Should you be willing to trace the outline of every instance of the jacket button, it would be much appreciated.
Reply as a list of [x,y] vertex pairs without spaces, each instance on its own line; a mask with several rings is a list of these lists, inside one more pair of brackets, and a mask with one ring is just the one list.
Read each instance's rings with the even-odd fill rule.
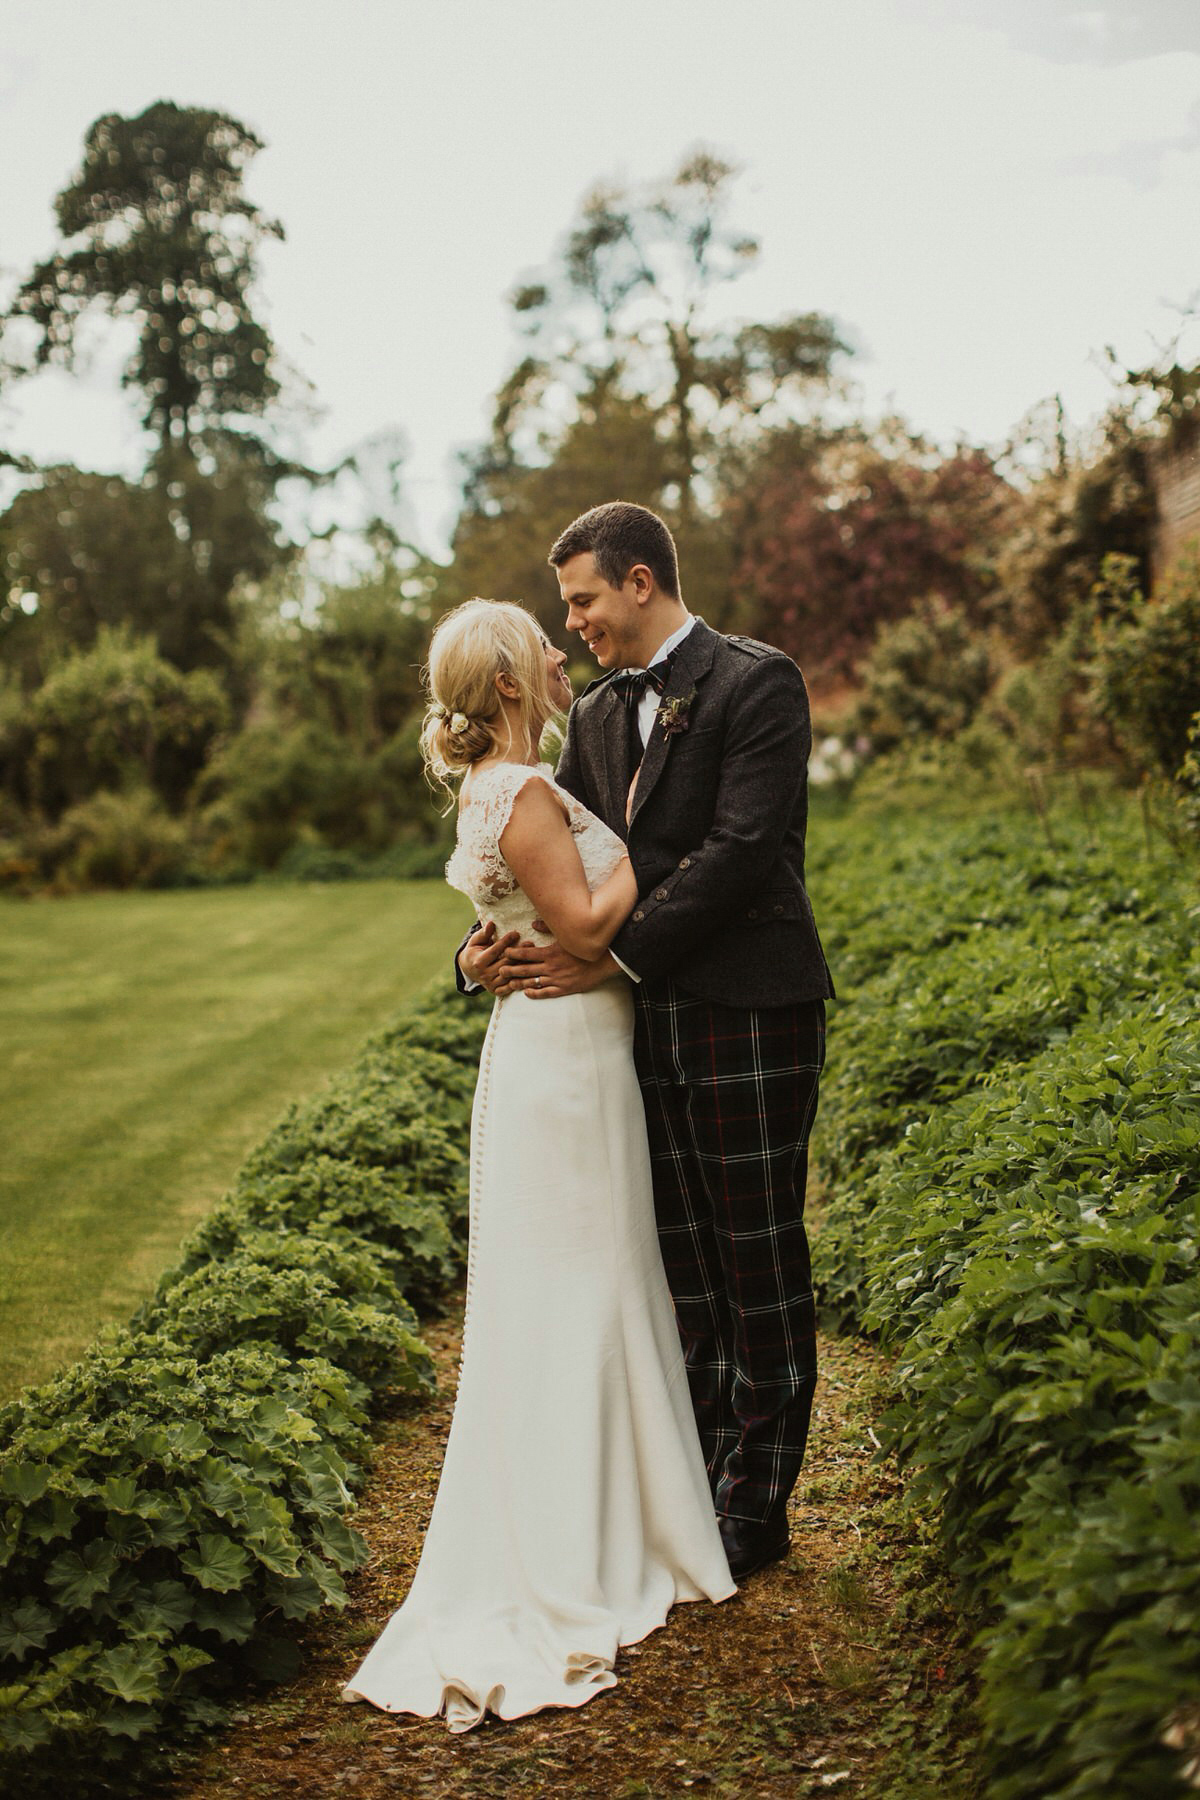
[[691,865],[691,861],[690,857],[684,856],[679,863],[678,867],[681,869],[688,869]]
[[757,908],[750,908],[747,915],[749,919],[756,920],[759,916]]
[[632,917],[633,921],[640,922],[644,919],[644,910],[638,909],[633,912]]
[[782,916],[785,910],[783,904],[776,904],[773,908],[774,916]]
[[668,898],[668,890],[664,888],[661,888],[655,891],[655,899],[662,902]]

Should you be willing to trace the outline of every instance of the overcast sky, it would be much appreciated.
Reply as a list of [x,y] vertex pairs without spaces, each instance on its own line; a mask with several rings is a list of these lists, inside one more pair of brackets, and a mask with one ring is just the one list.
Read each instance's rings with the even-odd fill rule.
[[[1031,404],[1058,390],[1078,424],[1100,411],[1109,390],[1096,355],[1109,342],[1130,362],[1146,361],[1200,287],[1200,0],[603,0],[209,0],[200,7],[127,0],[0,3],[0,274],[5,290],[54,245],[52,198],[77,166],[84,131],[101,112],[136,113],[158,98],[230,111],[266,140],[247,188],[287,228],[286,242],[265,247],[260,306],[285,357],[312,383],[321,415],[297,441],[309,456],[328,460],[375,433],[403,432],[415,529],[427,548],[442,552],[455,509],[454,451],[478,439],[517,344],[503,298],[517,280],[545,263],[593,181],[664,176],[699,142],[744,165],[736,220],[764,242],[760,269],[728,291],[732,310],[760,318],[808,308],[833,312],[858,348],[857,373],[870,409],[894,406],[935,439],[999,443]],[[0,433],[10,448],[95,468],[137,469],[143,446],[116,381],[122,345],[102,337],[87,378],[41,375],[0,402]]]

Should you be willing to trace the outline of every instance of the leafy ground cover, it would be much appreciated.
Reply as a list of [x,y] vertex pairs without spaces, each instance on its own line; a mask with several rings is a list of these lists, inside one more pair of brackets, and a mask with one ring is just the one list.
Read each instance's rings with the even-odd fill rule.
[[177,1253],[180,1241],[228,1185],[240,1162],[288,1101],[307,1093],[442,964],[461,920],[463,903],[436,882],[258,886],[189,893],[98,895],[39,903],[3,903],[0,921],[0,1029],[5,1073],[0,1099],[0,1397],[41,1378],[84,1349],[103,1322],[125,1319]]
[[1047,838],[1036,820],[940,821],[933,816],[852,821],[852,855],[828,834],[816,876],[844,996],[821,1124],[833,1200],[816,1251],[826,1317],[875,1332],[898,1356],[884,1436],[910,1474],[913,1503],[932,1510],[961,1590],[983,1615],[982,1707],[989,1795],[996,1800],[1117,1800],[1188,1793],[1198,1770],[1194,1699],[1200,1668],[1200,1591],[1193,1524],[1200,1502],[1200,1030],[1200,919],[1194,866],[1149,851],[1119,812],[1090,831]]
[[[485,1012],[445,996],[375,1040],[343,1079],[272,1132],[135,1321],[60,1381],[0,1418],[0,1718],[18,1768],[124,1795],[153,1773],[191,1800],[204,1791],[588,1795],[815,1795],[831,1788],[869,1800],[1129,1800],[1191,1791],[1198,1639],[1193,1520],[1200,1502],[1196,1258],[1200,1115],[1194,871],[1164,854],[1148,856],[1121,816],[1070,831],[1004,814],[956,821],[857,812],[818,834],[811,878],[840,986],[822,1116],[821,1163],[830,1197],[816,1251],[828,1316],[875,1333],[882,1347],[830,1340],[822,1417],[794,1510],[794,1555],[724,1609],[688,1609],[622,1664],[622,1684],[588,1708],[448,1739],[441,1726],[340,1707],[336,1689],[405,1590],[432,1499],[452,1396],[428,1385],[455,1357],[455,1309],[436,1313],[460,1265],[466,1112]],[[194,1768],[183,1769],[189,1734],[240,1702],[244,1716]],[[956,1579],[956,1606],[982,1628],[972,1650],[941,1585],[942,1566]],[[289,1676],[303,1657],[306,1671],[273,1701],[254,1700],[255,1681]],[[369,1483],[367,1414],[384,1416]]]
[[441,1013],[432,1004],[369,1042],[353,1066],[314,1101],[292,1110],[250,1159],[227,1201],[201,1227],[128,1327],[107,1333],[79,1364],[0,1411],[0,1778],[15,1790],[128,1791],[130,1761],[144,1775],[169,1742],[221,1717],[221,1699],[250,1677],[285,1678],[299,1660],[286,1626],[345,1598],[343,1575],[363,1558],[364,1541],[346,1522],[368,1453],[367,1417],[377,1391],[429,1387],[430,1355],[417,1335],[414,1300],[457,1274],[466,1194],[465,1115],[475,1077],[483,1014],[454,1000]]

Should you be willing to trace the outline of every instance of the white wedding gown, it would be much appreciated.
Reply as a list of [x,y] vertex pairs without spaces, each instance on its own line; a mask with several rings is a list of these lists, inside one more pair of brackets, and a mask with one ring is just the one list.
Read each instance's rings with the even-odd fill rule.
[[[489,1712],[510,1719],[550,1706],[578,1706],[615,1683],[615,1653],[662,1625],[675,1601],[723,1600],[735,1591],[717,1528],[656,1235],[643,1111],[632,1060],[632,998],[627,981],[614,980],[587,994],[535,1001],[519,993],[496,1002],[482,1054],[472,1120],[470,1237],[463,1351],[455,1409],[435,1505],[412,1588],[342,1694],[394,1712],[444,1716],[451,1731],[468,1730]],[[498,847],[515,795],[530,777],[547,781],[568,808],[572,831],[592,889],[613,871],[623,847],[617,836],[554,782],[550,766],[500,764],[476,772],[459,811],[458,842],[446,874],[498,928],[546,942]]]

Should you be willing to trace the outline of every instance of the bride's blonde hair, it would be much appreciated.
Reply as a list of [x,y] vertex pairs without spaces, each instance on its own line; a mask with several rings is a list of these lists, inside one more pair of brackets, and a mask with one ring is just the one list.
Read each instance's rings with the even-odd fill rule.
[[452,794],[451,782],[500,744],[499,725],[506,727],[495,676],[507,673],[517,685],[520,727],[529,749],[535,753],[547,719],[545,639],[533,616],[516,603],[474,598],[458,606],[440,620],[431,639],[426,675],[430,698],[419,739],[426,770],[446,792]]

